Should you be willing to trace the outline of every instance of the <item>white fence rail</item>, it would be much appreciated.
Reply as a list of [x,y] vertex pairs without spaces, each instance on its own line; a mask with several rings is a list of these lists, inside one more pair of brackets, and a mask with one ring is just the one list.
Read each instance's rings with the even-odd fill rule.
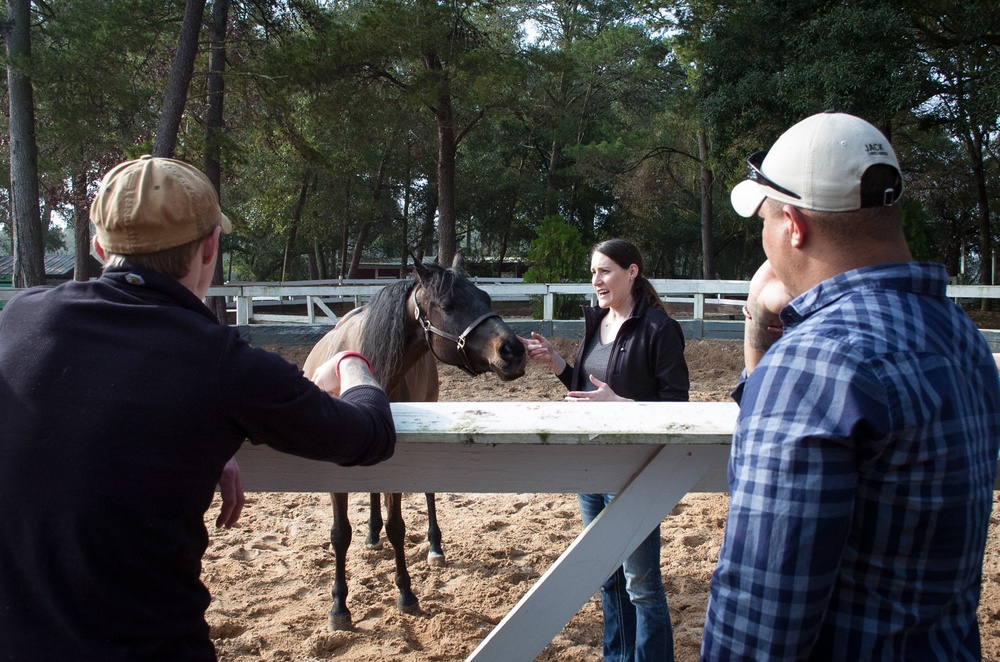
[[629,556],[643,538],[690,492],[725,492],[730,440],[739,413],[736,403],[597,403],[586,406],[562,402],[438,402],[434,403],[392,403],[397,435],[396,451],[392,459],[374,466],[345,468],[283,454],[264,446],[245,445],[237,454],[246,491],[463,492],[518,492],[543,493],[614,492],[617,498],[572,543],[469,656],[466,662],[531,662],[594,594],[607,576]]
[[[236,307],[236,324],[273,323],[290,323],[313,324],[320,322],[336,322],[336,317],[326,303],[350,301],[356,306],[361,305],[391,281],[377,281],[309,282],[276,284],[257,283],[233,284],[210,288],[209,295],[228,297]],[[693,320],[705,319],[705,305],[730,306],[735,315],[744,303],[750,283],[743,280],[684,280],[650,279],[653,286],[665,302],[691,304]],[[543,302],[542,320],[554,319],[555,295],[562,294],[593,298],[594,290],[589,283],[527,283],[514,279],[472,279],[495,301],[528,301],[533,297],[540,297]],[[954,299],[1000,299],[1000,285],[948,285],[948,296]],[[273,303],[305,304],[305,314],[274,314]]]
[[[348,302],[354,306],[361,305],[390,281],[346,281],[339,283],[319,283],[313,282],[276,284],[234,284],[211,288],[208,294],[225,296],[234,302],[237,325],[257,323],[291,323],[314,324],[320,322],[334,323],[337,319],[327,304]],[[748,281],[712,280],[708,281],[655,279],[651,281],[664,301],[692,304],[694,319],[704,319],[705,302],[733,306],[735,314],[745,299],[748,288]],[[543,320],[553,320],[555,307],[555,295],[570,295],[593,297],[593,289],[589,283],[558,283],[540,284],[526,283],[512,279],[474,279],[479,287],[488,293],[494,301],[528,301],[535,296],[543,300]],[[291,306],[304,304],[305,313],[275,313],[274,309],[278,303]]]
[[[332,302],[352,302],[354,306],[363,304],[390,281],[348,281],[329,283],[312,282],[276,284],[235,284],[211,288],[208,294],[227,296],[234,303],[238,325],[256,323],[300,323],[335,322],[337,318],[326,304]],[[706,304],[734,307],[732,313],[738,313],[746,298],[750,282],[734,280],[687,280],[651,279],[651,283],[665,302],[691,304],[693,320],[704,320]],[[533,296],[543,299],[543,321],[553,321],[555,295],[573,295],[593,298],[593,287],[588,283],[556,283],[540,284],[526,283],[513,279],[474,279],[479,287],[485,291],[496,301],[529,301]],[[964,285],[949,285],[948,296],[957,299],[1000,298],[1000,286]],[[276,314],[268,303],[305,304],[305,314]]]
[[466,662],[529,662],[534,660],[657,523],[689,492],[725,491],[729,444],[737,413],[736,403],[600,403],[590,406],[561,402],[452,402],[444,403],[392,403],[397,435],[396,453],[390,460],[371,467],[344,468],[279,453],[265,446],[244,445],[237,455],[246,491],[278,491],[531,492],[535,493],[614,492],[617,498],[573,542],[470,655]]
[[[348,302],[352,307],[363,304],[393,280],[346,280],[342,281],[311,281],[282,283],[234,283],[210,288],[209,296],[226,296],[230,309],[235,309],[237,325],[258,324],[299,324],[336,323],[337,317],[328,304]],[[748,281],[728,280],[687,280],[651,279],[653,286],[665,302],[690,304],[692,308],[691,320],[704,320],[706,305],[731,306],[734,315],[745,300],[749,285]],[[593,289],[589,283],[561,283],[533,284],[514,279],[474,279],[479,287],[485,291],[496,301],[528,301],[535,296],[543,300],[543,321],[553,321],[555,295],[573,295],[593,298]],[[968,285],[948,285],[948,296],[956,300],[985,298],[1000,299],[1000,286]],[[0,288],[0,305],[22,290],[12,288]],[[304,312],[287,313],[279,310],[286,307],[304,308]]]

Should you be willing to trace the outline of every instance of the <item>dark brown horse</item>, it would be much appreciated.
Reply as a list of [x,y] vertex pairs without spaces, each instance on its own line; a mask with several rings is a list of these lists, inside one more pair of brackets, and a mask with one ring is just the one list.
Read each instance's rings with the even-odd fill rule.
[[[491,308],[490,297],[466,278],[459,256],[450,270],[434,264],[414,264],[414,277],[385,286],[365,305],[343,316],[334,328],[317,343],[307,358],[303,369],[308,377],[328,358],[341,350],[357,350],[372,361],[374,375],[393,402],[418,402],[437,401],[440,384],[435,359],[459,367],[472,376],[494,371],[502,380],[513,380],[525,374],[526,352],[514,333]],[[347,608],[346,555],[352,536],[348,513],[347,493],[333,493],[334,519],[331,535],[335,558],[335,577],[332,591],[333,601],[329,623],[330,629],[348,629],[352,618]],[[405,527],[401,513],[401,494],[384,494],[386,512],[385,533],[394,550],[399,608],[407,613],[419,613],[419,602],[411,590],[404,552]],[[433,494],[427,494],[429,563],[443,566],[444,560]],[[377,494],[371,494],[368,546],[378,546],[382,519]]]

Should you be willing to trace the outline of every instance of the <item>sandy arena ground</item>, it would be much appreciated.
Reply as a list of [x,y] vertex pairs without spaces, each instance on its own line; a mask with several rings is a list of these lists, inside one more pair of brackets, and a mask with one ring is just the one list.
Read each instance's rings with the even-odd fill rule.
[[[221,661],[234,662],[257,660],[463,661],[579,533],[581,527],[575,494],[438,494],[438,515],[443,534],[447,568],[427,566],[426,507],[423,495],[407,495],[404,500],[410,573],[423,613],[411,617],[397,611],[391,548],[365,549],[367,495],[351,495],[351,514],[354,538],[348,561],[349,603],[356,627],[350,632],[327,632],[333,565],[329,542],[332,513],[327,493],[250,493],[240,524],[229,531],[214,529],[218,498],[205,518],[212,539],[203,564],[203,579],[214,597],[207,616]],[[709,580],[720,546],[729,497],[723,494],[689,494],[663,522],[661,560],[673,625],[677,662],[692,662],[698,658]],[[473,379],[453,368],[442,365],[442,400],[559,400],[565,390],[546,368],[530,363],[525,378],[507,384],[490,375]],[[686,355],[692,378],[692,401],[725,401],[742,365],[742,345],[732,341],[688,341]],[[598,597],[593,597],[537,659],[549,661],[600,660],[602,623]],[[991,520],[980,612],[985,660],[1000,660],[1000,536],[996,509]],[[576,339],[553,339],[563,356],[572,356]],[[309,348],[285,348],[280,352],[300,364]]]

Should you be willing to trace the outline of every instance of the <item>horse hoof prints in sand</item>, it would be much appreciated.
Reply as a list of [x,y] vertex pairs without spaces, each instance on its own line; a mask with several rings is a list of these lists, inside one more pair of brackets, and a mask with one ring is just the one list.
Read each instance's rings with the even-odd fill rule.
[[[435,358],[475,376],[492,371],[505,381],[523,377],[527,354],[515,334],[491,308],[490,297],[465,277],[460,255],[449,270],[434,264],[414,263],[414,277],[385,286],[366,305],[348,312],[314,347],[304,363],[305,374],[310,377],[317,367],[340,350],[360,351],[371,360],[375,377],[394,402],[425,402],[438,400],[439,382]],[[346,555],[352,536],[345,493],[333,493],[334,519],[330,537],[336,561],[329,626],[331,630],[351,628],[351,615],[347,608]],[[401,494],[385,494],[385,534],[393,547],[396,571],[395,583],[399,590],[398,605],[405,613],[419,613],[419,602],[411,590],[403,547],[405,527],[401,514]],[[445,565],[433,494],[427,494],[429,561],[432,565]],[[382,519],[377,494],[372,494],[367,545],[378,546]]]

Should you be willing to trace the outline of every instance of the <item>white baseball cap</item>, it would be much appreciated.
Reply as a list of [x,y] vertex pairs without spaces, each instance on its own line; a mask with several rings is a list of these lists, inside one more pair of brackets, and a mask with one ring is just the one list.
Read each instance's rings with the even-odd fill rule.
[[[898,161],[889,140],[874,126],[861,118],[841,113],[826,112],[811,116],[794,125],[781,135],[767,153],[757,152],[748,158],[747,179],[736,186],[731,193],[732,206],[741,216],[750,217],[756,213],[766,197],[801,208],[827,212],[846,212],[874,206],[891,206],[899,199],[903,188]],[[891,187],[873,191],[863,185],[863,175],[875,164],[889,165],[896,171],[896,183]]]

